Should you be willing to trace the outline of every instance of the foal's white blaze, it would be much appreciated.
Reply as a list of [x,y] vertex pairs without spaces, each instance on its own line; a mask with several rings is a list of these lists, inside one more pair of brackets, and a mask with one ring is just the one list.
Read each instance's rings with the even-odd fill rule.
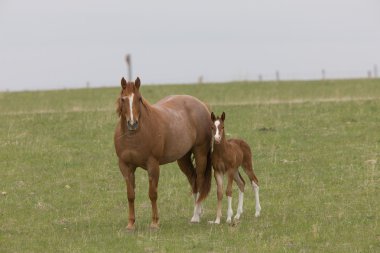
[[130,108],[130,119],[133,125],[134,122],[133,115],[133,101],[134,93],[133,93],[128,96]]
[[214,123],[216,130],[216,132],[214,138],[215,140],[220,141],[221,139],[221,138],[218,127],[220,125],[220,121],[218,120],[217,119]]
[[259,199],[259,186],[253,181],[252,180],[252,184],[255,196],[255,210],[256,208],[255,217],[261,216],[260,215],[261,207]]

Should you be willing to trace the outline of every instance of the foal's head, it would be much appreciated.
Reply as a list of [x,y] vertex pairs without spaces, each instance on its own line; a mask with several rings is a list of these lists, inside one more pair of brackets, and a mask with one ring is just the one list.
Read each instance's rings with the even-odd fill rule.
[[217,118],[213,112],[211,114],[211,119],[213,123],[211,127],[212,131],[213,139],[214,139],[214,143],[218,144],[221,143],[222,139],[223,138],[225,137],[224,132],[224,127],[225,113],[224,111],[220,117],[218,115]]
[[140,86],[140,79],[138,78],[133,82],[127,82],[123,77],[121,80],[121,86],[122,88],[119,100],[117,112],[119,113],[119,116],[126,120],[128,130],[133,131],[138,129],[141,112],[142,97],[139,90]]

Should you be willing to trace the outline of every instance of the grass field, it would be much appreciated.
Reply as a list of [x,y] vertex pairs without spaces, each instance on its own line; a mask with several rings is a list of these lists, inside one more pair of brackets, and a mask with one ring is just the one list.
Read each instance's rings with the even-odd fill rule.
[[[260,218],[254,218],[254,197],[250,187],[246,188],[244,213],[239,224],[232,226],[225,224],[227,200],[223,199],[223,217],[221,225],[210,225],[207,221],[214,220],[216,211],[216,194],[214,179],[210,194],[204,203],[204,213],[200,224],[189,224],[193,209],[193,201],[187,181],[175,163],[161,167],[158,202],[161,227],[159,231],[149,231],[151,211],[148,195],[148,178],[145,171],[138,169],[136,173],[136,232],[128,233],[125,229],[127,222],[127,199],[125,185],[118,167],[113,145],[113,132],[117,119],[114,109],[119,88],[70,90],[35,92],[0,93],[0,215],[0,252],[380,252],[380,80],[341,80],[330,81],[263,83],[238,83],[174,86],[142,86],[142,95],[152,103],[169,94],[191,94],[207,102],[217,114],[226,111],[226,129],[230,136],[243,138],[250,144],[254,154],[255,170],[261,185],[260,192],[262,210]],[[237,188],[234,184],[233,208],[236,213],[237,199]]]

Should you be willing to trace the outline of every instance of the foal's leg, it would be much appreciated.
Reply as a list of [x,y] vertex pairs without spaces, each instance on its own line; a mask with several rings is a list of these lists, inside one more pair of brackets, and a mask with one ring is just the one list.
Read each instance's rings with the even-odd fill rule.
[[159,177],[159,165],[157,161],[153,162],[151,162],[148,166],[149,186],[149,197],[151,201],[152,209],[152,221],[150,227],[154,229],[158,229],[159,227],[159,221],[157,203],[157,192]]
[[255,196],[255,217],[256,217],[260,216],[261,208],[259,197],[259,191],[258,180],[253,170],[252,162],[251,158],[244,161],[243,166],[244,170],[250,179],[253,189]]
[[237,170],[234,175],[234,180],[237,184],[239,189],[239,196],[237,212],[234,218],[235,219],[240,219],[240,216],[243,212],[243,208],[244,192],[244,188],[245,184],[244,180],[241,176],[238,170]]
[[214,175],[217,187],[217,211],[216,218],[214,223],[216,224],[220,224],[220,219],[222,215],[222,207],[223,189],[223,173],[218,171],[215,171],[214,169]]
[[135,211],[134,207],[135,193],[135,177],[134,173],[136,168],[135,167],[127,166],[123,161],[119,159],[119,167],[122,174],[125,179],[126,184],[127,188],[128,203],[129,209],[129,218],[127,228],[129,230],[134,230],[135,228]]
[[231,223],[231,218],[233,214],[232,205],[232,185],[234,177],[234,173],[232,172],[227,172],[228,180],[226,192],[228,202],[227,217],[226,221],[227,223]]

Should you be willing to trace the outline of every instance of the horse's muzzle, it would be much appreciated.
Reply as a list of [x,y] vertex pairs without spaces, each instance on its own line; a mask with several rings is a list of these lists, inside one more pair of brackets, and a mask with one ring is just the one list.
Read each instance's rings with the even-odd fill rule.
[[138,126],[138,121],[134,121],[134,122],[129,121],[128,120],[127,125],[128,130],[133,131],[137,130]]

